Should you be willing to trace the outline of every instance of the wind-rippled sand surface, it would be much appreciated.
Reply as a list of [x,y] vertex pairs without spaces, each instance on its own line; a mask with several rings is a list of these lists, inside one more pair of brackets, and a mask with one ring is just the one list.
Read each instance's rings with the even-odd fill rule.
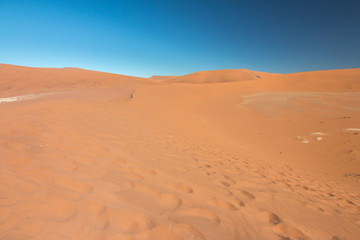
[[[37,93],[36,98],[0,102],[0,239],[128,239],[151,240],[166,239],[173,240],[190,239],[194,240],[241,239],[330,239],[358,239],[360,232],[360,69],[316,72],[282,75],[263,75],[248,70],[243,74],[226,72],[226,83],[219,82],[221,72],[206,83],[210,73],[184,76],[176,83],[176,77],[159,81],[74,69],[37,69],[0,65],[1,99]],[[255,79],[253,74],[266,77]],[[252,78],[239,79],[243,76]],[[129,98],[134,91],[134,98]]]

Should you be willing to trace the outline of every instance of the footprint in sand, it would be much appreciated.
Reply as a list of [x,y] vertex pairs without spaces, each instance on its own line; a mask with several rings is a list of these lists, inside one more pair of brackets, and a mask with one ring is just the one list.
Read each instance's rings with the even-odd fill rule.
[[136,173],[133,173],[126,170],[122,171],[108,171],[102,178],[102,180],[117,184],[121,186],[122,186],[124,182],[138,182],[143,180],[143,176]]
[[232,186],[232,185],[236,184],[236,180],[235,182],[231,177],[225,175],[221,175],[223,176],[215,177],[217,181],[219,181],[223,186],[228,187]]
[[153,229],[150,235],[149,240],[157,240],[161,239],[172,240],[206,240],[202,233],[201,233],[195,228],[189,225],[185,224],[168,224],[170,225],[162,226],[158,226]]
[[187,185],[179,183],[175,183],[177,184],[169,184],[170,187],[179,192],[186,193],[193,193],[193,189]]
[[306,204],[306,207],[310,209],[324,213],[326,211],[324,209],[316,205],[312,204]]
[[117,197],[121,200],[133,205],[135,205],[145,209],[158,211],[169,210],[174,210],[180,207],[183,201],[178,197],[172,194],[166,193],[162,193],[158,191],[151,187],[144,185],[134,184],[133,188],[123,191],[119,191],[115,193]]
[[360,211],[360,207],[355,204],[355,203],[350,200],[342,198],[338,198],[335,203],[336,205],[340,207],[346,211],[350,213],[359,213]]
[[221,181],[221,184],[225,186],[226,187],[230,187],[231,185],[231,184],[225,181]]
[[235,199],[236,203],[237,201],[238,206],[243,207],[245,206],[245,203],[243,201],[236,198]]
[[273,227],[273,232],[279,236],[283,239],[296,240],[306,240],[310,239],[310,238],[298,229],[294,227],[289,224],[285,223],[279,223]]
[[154,223],[152,219],[146,216],[125,211],[111,208],[108,208],[106,211],[109,218],[109,228],[111,232],[116,233],[121,233],[130,234],[137,233],[151,229],[154,225]]
[[248,200],[252,201],[256,199],[256,198],[253,194],[249,192],[244,190],[240,190],[242,194],[246,197],[247,197]]
[[278,215],[272,212],[266,211],[262,211],[260,214],[260,219],[261,219],[265,222],[267,222],[272,225],[276,225],[282,223],[282,221]]
[[224,200],[216,199],[216,198],[209,201],[208,202],[209,205],[222,209],[229,210],[235,210],[239,209],[237,208],[232,204]]
[[177,211],[174,216],[177,221],[192,222],[193,220],[196,224],[197,223],[199,219],[213,224],[218,224],[220,223],[220,219],[217,214],[210,210],[202,208],[190,208],[188,209],[182,209]]
[[346,238],[343,238],[335,235],[333,236],[332,236],[331,240],[346,240]]
[[216,174],[218,173],[215,171],[204,171],[207,176],[217,175]]

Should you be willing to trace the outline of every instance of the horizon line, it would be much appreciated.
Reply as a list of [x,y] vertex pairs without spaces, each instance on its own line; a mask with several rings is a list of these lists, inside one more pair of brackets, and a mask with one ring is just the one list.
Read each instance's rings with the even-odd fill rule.
[[29,68],[48,69],[77,69],[81,70],[98,72],[125,76],[141,78],[147,79],[156,76],[157,76],[180,77],[200,72],[207,72],[225,70],[246,70],[259,72],[268,73],[280,74],[285,75],[289,74],[302,73],[310,72],[329,71],[342,70],[359,69],[360,67],[354,68],[345,68],[325,69],[315,70],[298,72],[284,73],[271,72],[267,72],[249,69],[247,68],[229,68],[219,69],[205,70],[201,70],[194,72],[189,73],[182,75],[159,75],[155,74],[148,77],[142,77],[138,76],[119,73],[103,71],[100,70],[90,69],[79,67],[74,67],[70,66],[64,67],[47,67],[29,66],[13,64],[5,63],[0,62],[0,65],[8,65],[12,66]]

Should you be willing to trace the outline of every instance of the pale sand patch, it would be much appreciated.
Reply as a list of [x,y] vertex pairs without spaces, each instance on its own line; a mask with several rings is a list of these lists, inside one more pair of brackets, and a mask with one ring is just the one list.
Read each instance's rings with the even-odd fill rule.
[[314,132],[309,135],[318,135],[323,136],[327,134],[320,132]]
[[65,93],[63,92],[53,92],[51,93],[42,93],[32,94],[17,96],[2,98],[0,98],[0,103],[4,103],[15,102],[29,100],[38,98],[44,96],[58,94]]
[[346,128],[343,130],[348,131],[360,131],[360,128]]

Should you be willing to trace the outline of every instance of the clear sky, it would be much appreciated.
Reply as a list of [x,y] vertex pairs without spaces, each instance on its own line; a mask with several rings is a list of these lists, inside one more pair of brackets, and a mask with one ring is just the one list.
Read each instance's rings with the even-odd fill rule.
[[285,73],[318,70],[360,67],[360,0],[342,0],[250,0],[246,1],[194,0],[133,0],[123,1],[91,0],[87,1],[79,0],[0,0],[0,63],[39,67],[75,67],[138,76],[165,75],[182,75],[203,70],[246,68],[259,71]]

